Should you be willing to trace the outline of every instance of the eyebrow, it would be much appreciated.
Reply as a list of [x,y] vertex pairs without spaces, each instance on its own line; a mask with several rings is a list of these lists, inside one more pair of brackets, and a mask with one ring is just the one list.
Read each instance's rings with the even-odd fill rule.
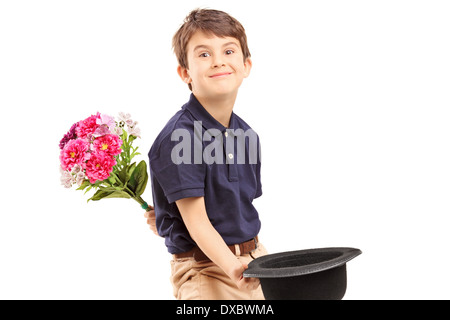
[[[200,45],[199,45],[195,47],[193,51],[195,52],[196,51],[200,49],[210,49],[210,47],[206,45],[202,45],[204,44]],[[237,46],[235,47],[239,47],[237,43],[233,41],[225,43],[222,47],[226,47],[232,45]]]

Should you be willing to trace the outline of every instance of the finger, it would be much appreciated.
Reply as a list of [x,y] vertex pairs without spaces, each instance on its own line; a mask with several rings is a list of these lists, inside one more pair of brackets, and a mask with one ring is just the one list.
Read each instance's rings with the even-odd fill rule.
[[152,213],[152,211],[154,215],[154,207],[149,205],[148,205],[147,209],[145,211],[144,216]]
[[156,219],[156,216],[154,211],[148,211],[147,210],[146,215],[148,218]]
[[260,283],[258,278],[246,278],[247,282],[247,286],[249,290],[253,290],[257,289]]
[[156,228],[157,227],[151,226],[150,227],[151,231],[156,235],[159,236],[158,232]]

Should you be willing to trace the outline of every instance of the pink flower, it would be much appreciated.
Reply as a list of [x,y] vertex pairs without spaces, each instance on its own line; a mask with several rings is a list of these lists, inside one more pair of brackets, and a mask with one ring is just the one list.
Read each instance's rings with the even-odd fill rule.
[[73,124],[69,131],[61,140],[59,145],[61,150],[62,150],[69,140],[72,140],[77,138],[76,133],[76,128],[78,125],[78,123],[74,123],[76,124]]
[[111,134],[106,134],[108,135],[105,135],[95,139],[93,144],[94,150],[98,151],[102,151],[112,156],[119,155],[122,151],[121,147],[122,145],[122,141],[119,137],[119,136]]
[[101,114],[100,116],[96,121],[98,125],[105,125],[111,130],[115,129],[116,123],[113,117],[105,114]]
[[99,137],[104,135],[109,134],[114,131],[115,127],[116,127],[116,123],[113,117],[110,116],[105,114],[100,114],[100,115],[96,120],[98,127],[94,133],[93,135],[96,137]]
[[88,138],[88,136],[93,135],[99,126],[97,123],[97,119],[101,118],[100,117],[100,113],[97,112],[97,115],[92,115],[86,119],[78,122],[78,125],[76,129],[76,135],[81,138]]
[[86,140],[82,139],[74,139],[76,140],[71,140],[67,142],[60,154],[60,158],[61,166],[63,170],[70,170],[77,164],[83,167],[86,160],[88,160],[90,156],[89,152],[89,144]]
[[100,137],[111,133],[111,132],[108,127],[109,126],[102,124],[104,125],[100,125],[96,130],[93,135],[95,137]]
[[102,181],[108,178],[113,170],[114,165],[116,165],[116,161],[114,157],[104,152],[94,152],[86,164],[86,175],[92,184],[98,180]]

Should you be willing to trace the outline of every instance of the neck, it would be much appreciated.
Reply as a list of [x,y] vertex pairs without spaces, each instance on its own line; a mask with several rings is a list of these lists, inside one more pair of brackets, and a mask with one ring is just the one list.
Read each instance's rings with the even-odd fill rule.
[[228,96],[224,97],[210,97],[198,96],[194,91],[194,95],[201,104],[208,112],[216,120],[225,127],[228,127],[235,102],[237,95]]

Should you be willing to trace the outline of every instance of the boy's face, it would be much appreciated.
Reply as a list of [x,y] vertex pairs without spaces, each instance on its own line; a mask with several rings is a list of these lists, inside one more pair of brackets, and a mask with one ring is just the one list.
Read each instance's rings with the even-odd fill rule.
[[225,97],[235,97],[240,86],[244,78],[248,77],[252,64],[250,58],[244,61],[243,54],[239,41],[236,38],[230,37],[221,38],[214,35],[208,35],[202,32],[196,32],[191,38],[188,44],[187,53],[188,69],[178,66],[178,72],[183,81],[192,85],[192,91],[197,97],[212,98]]

